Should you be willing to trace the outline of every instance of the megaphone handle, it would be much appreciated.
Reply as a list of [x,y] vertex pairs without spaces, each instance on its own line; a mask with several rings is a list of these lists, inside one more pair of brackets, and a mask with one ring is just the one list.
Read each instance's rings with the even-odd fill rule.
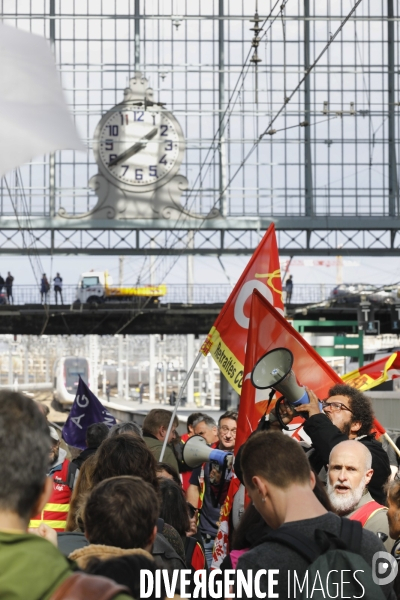
[[289,430],[289,428],[283,421],[280,414],[279,407],[280,403],[285,399],[284,396],[282,396],[276,401],[275,408],[275,415],[282,429]]
[[220,503],[221,495],[225,484],[225,480],[226,472],[228,468],[226,460],[225,460],[223,465],[221,465],[221,477],[218,486],[218,494],[216,498],[216,502],[218,506]]

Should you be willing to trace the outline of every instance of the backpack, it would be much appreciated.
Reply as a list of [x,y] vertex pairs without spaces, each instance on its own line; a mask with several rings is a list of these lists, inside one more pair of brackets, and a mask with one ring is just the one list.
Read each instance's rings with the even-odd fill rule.
[[52,595],[49,600],[111,600],[120,594],[131,596],[130,590],[127,587],[117,584],[112,580],[105,577],[89,575],[80,572],[76,572],[67,578],[57,589]]
[[341,578],[345,570],[343,581],[345,582],[344,595],[351,598],[363,598],[363,600],[385,600],[385,596],[381,588],[372,580],[372,570],[360,553],[362,540],[362,524],[342,517],[341,524],[340,538],[331,533],[317,529],[314,540],[305,537],[298,532],[295,527],[281,531],[277,530],[269,533],[265,540],[278,542],[290,548],[302,556],[310,564],[303,578],[297,576],[300,585],[296,584],[296,589],[291,596],[303,600],[310,598],[317,600],[338,597],[338,591],[341,591]]
[[[77,464],[71,461],[70,461],[68,466],[68,470],[67,474],[66,481],[60,479],[57,481],[63,485],[67,485],[71,490],[73,490],[75,482],[79,468]],[[57,473],[57,471],[55,471],[52,475]]]

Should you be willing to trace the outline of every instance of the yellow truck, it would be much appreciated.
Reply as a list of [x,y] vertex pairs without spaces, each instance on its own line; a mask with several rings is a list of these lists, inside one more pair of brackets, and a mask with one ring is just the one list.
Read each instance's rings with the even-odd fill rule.
[[107,271],[89,271],[81,274],[79,279],[76,296],[76,301],[82,303],[95,303],[99,304],[104,302],[133,301],[138,297],[147,298],[158,298],[166,295],[167,289],[166,285],[150,286],[141,286],[125,287],[112,285],[112,280]]

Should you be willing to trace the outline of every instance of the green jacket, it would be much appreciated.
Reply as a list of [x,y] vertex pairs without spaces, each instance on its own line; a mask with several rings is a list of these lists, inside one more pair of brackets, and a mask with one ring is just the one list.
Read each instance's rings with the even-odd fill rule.
[[[48,600],[61,583],[73,572],[73,566],[50,542],[32,534],[12,533],[0,531],[0,597],[9,600]],[[132,600],[130,595],[120,594],[114,600]]]
[[[143,436],[143,439],[148,447],[150,449],[157,461],[159,461],[161,452],[164,443],[153,436]],[[165,453],[163,458],[163,462],[167,464],[173,468],[179,473],[179,469],[177,460],[175,455],[171,447],[167,444]]]

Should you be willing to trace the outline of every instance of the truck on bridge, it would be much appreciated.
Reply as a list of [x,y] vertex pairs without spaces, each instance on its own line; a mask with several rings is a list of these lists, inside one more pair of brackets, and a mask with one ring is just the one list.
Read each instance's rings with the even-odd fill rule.
[[112,280],[107,271],[89,271],[81,274],[79,279],[76,296],[76,301],[80,303],[95,303],[99,304],[105,302],[132,301],[136,298],[153,298],[157,301],[158,298],[166,295],[167,290],[166,285],[150,286],[139,286],[125,287],[112,285]]

